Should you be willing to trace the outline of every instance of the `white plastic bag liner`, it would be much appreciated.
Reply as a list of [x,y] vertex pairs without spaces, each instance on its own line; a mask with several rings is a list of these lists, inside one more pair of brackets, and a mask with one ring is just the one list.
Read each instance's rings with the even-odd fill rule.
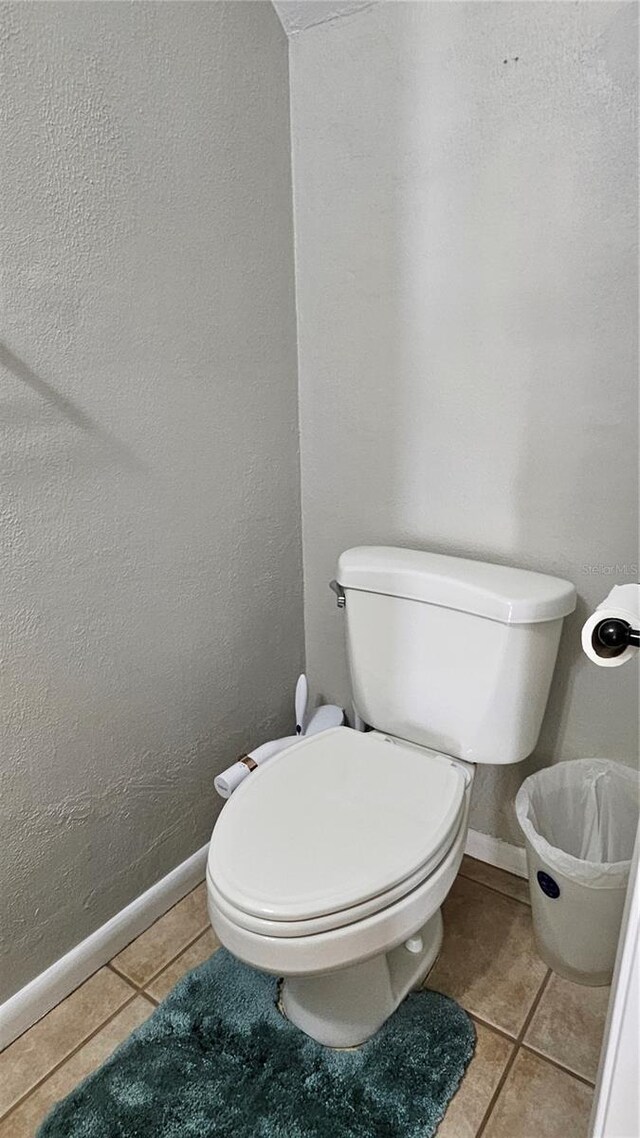
[[525,780],[516,797],[516,814],[525,836],[541,859],[570,879],[592,888],[626,888],[640,810],[640,780],[637,772],[619,762],[595,758],[562,762],[544,769]]

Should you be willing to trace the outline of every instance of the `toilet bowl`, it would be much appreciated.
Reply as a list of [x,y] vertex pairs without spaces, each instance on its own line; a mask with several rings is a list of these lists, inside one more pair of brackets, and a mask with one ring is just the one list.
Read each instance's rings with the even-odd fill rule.
[[357,1045],[374,1033],[409,991],[422,983],[438,954],[442,937],[440,907],[455,878],[464,851],[473,767],[461,761],[372,732],[363,734],[342,726],[300,742],[257,771],[229,800],[214,832],[207,865],[207,888],[210,919],[220,941],[236,956],[255,967],[284,977],[280,1003],[287,1017],[323,1044],[337,1048]]
[[362,733],[343,726],[303,739],[253,772],[227,802],[213,831],[207,865],[209,918],[221,943],[247,964],[284,978],[279,1001],[282,1012],[309,1036],[330,1047],[353,1047],[373,1035],[408,993],[424,981],[440,950],[443,926],[440,909],[455,879],[464,852],[475,764],[515,763],[535,747],[547,699],[564,616],[575,608],[575,589],[569,582],[532,572],[410,550],[362,547],[341,555],[334,590],[347,621],[347,644],[352,687],[359,716],[374,729]]

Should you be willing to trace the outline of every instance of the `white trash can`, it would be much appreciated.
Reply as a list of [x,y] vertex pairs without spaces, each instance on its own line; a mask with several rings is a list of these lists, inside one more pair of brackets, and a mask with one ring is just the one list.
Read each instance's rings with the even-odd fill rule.
[[544,769],[524,780],[516,798],[516,813],[525,838],[534,930],[537,948],[542,959],[562,977],[584,985],[601,986],[611,982],[631,860],[638,823],[640,797],[638,773],[621,763],[598,758],[563,762]]

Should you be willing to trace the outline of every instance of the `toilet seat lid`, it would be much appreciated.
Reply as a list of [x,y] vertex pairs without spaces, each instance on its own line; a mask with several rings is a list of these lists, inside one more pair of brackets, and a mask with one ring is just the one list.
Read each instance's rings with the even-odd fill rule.
[[467,779],[463,768],[449,757],[421,748],[414,748],[374,733],[362,733],[340,726],[299,742],[255,771],[228,800],[214,829],[209,855],[208,870],[220,893],[235,907],[254,916],[275,921],[302,921],[346,909],[385,893],[426,866],[433,868],[438,851],[444,857],[458,829]]

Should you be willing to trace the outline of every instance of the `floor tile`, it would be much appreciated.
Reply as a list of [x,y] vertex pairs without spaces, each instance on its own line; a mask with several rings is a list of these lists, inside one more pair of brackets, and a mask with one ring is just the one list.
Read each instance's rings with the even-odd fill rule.
[[593,1089],[540,1058],[520,1049],[487,1123],[482,1138],[587,1138]]
[[537,1051],[548,1056],[586,1078],[595,1082],[610,992],[610,987],[595,988],[576,984],[553,974],[545,991],[525,1036],[525,1043]]
[[447,1112],[437,1131],[437,1138],[474,1138],[514,1046],[506,1039],[480,1024],[476,1024],[477,1036],[476,1051],[459,1089],[449,1105]]
[[526,906],[468,879],[458,877],[443,907],[444,927],[444,940],[442,952],[427,980],[427,987],[442,991],[456,999],[468,1010],[483,1020],[515,1036],[521,1030],[547,972],[546,966],[535,953],[530,909]]
[[0,1116],[81,1043],[134,994],[132,988],[108,968],[102,968],[0,1054]]
[[203,883],[186,896],[113,959],[115,967],[137,985],[143,987],[177,955],[195,937],[209,927],[206,899],[206,887]]
[[460,875],[484,884],[505,894],[528,904],[530,903],[529,884],[527,880],[488,864],[465,855],[460,870]]
[[124,1039],[154,1010],[152,1004],[142,996],[136,996],[132,1002],[124,1008],[89,1041],[36,1089],[27,1099],[0,1123],[0,1138],[33,1138],[35,1131],[53,1105],[73,1090],[75,1086],[101,1064]]
[[163,1000],[182,976],[209,958],[219,947],[219,943],[212,929],[209,929],[166,968],[151,982],[147,986],[146,991],[154,998],[159,1001]]

